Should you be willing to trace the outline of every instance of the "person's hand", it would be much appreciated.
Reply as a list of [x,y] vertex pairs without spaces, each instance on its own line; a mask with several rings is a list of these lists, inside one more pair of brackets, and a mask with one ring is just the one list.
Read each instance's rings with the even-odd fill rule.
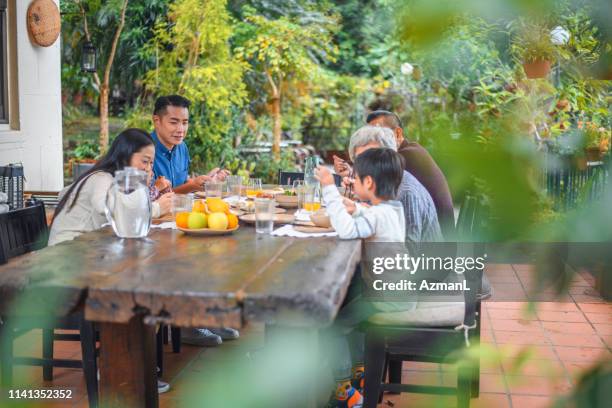
[[335,173],[343,177],[349,176],[351,168],[350,166],[346,161],[335,155],[333,156],[334,166]]
[[347,198],[343,198],[343,203],[348,213],[351,215],[356,211],[356,204],[354,201]]
[[224,181],[228,175],[229,176],[231,174],[228,170],[222,169],[221,170],[217,169],[215,170],[217,170],[211,177],[214,179],[212,180],[220,181]]
[[171,212],[174,193],[170,192],[170,193],[163,194],[156,202],[159,204],[160,210],[160,216],[162,216]]
[[315,170],[315,179],[316,179],[320,182],[322,186],[332,185],[336,184],[333,176],[329,169],[323,166],[318,166]]
[[200,175],[202,176],[197,176],[188,180],[195,187],[199,190],[202,190],[205,183],[209,181],[213,181],[211,177],[207,175]]
[[159,176],[156,180],[154,184],[155,187],[161,192],[166,190],[170,190],[172,186],[170,181],[163,176]]

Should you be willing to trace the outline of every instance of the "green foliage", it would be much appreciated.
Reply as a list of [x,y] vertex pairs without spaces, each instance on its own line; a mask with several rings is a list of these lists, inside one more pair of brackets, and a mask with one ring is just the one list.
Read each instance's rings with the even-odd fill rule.
[[98,143],[92,142],[82,142],[74,149],[73,153],[73,157],[78,160],[90,159],[94,159],[98,157],[99,153],[99,147]]
[[553,44],[551,36],[551,27],[542,23],[530,22],[523,19],[517,21],[512,27],[514,34],[514,38],[511,48],[512,52],[519,61],[524,62],[549,61],[555,61],[559,55],[559,50],[560,46]]
[[158,57],[158,67],[148,72],[145,77],[145,84],[155,95],[174,94],[181,94],[193,102],[190,112],[191,122],[187,141],[195,169],[201,171],[221,165],[235,157],[234,147],[234,139],[242,126],[239,122],[239,109],[245,101],[246,94],[245,85],[242,78],[246,65],[240,58],[232,55],[229,46],[229,40],[232,34],[232,22],[224,0],[180,0],[170,5],[169,22],[162,21],[156,25],[154,39],[147,44],[145,54]]

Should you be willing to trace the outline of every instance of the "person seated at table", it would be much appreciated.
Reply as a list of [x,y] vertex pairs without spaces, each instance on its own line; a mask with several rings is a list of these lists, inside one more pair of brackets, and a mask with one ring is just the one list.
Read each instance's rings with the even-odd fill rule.
[[[129,166],[151,173],[155,154],[155,150],[152,138],[146,131],[138,129],[126,129],[115,138],[108,151],[93,167],[60,193],[60,200],[55,210],[50,230],[49,245],[54,245],[64,241],[76,238],[78,235],[101,228],[107,221],[105,214],[105,208],[106,196],[113,182],[115,172]],[[152,212],[162,214],[170,211],[173,193],[166,193],[153,202]],[[170,387],[168,383],[158,380],[158,392],[162,393],[168,391]]]
[[[129,166],[145,171],[150,173],[155,156],[155,147],[152,139],[146,131],[138,129],[126,129],[115,138],[108,151],[94,166],[61,192],[59,196],[60,200],[55,210],[50,230],[49,245],[54,245],[60,242],[76,238],[80,234],[101,228],[107,221],[105,214],[105,208],[106,196],[113,182],[115,172]],[[152,207],[153,215],[168,213],[171,208],[173,194],[164,194],[154,201]]]
[[[397,114],[384,110],[375,110],[367,115],[366,123],[373,126],[380,126],[390,129],[394,134],[398,152],[404,159],[404,169],[416,178],[428,191],[435,205],[441,229],[446,239],[451,239],[454,235],[455,223],[452,196],[445,176],[427,150],[415,141],[408,141],[405,137],[401,121]],[[350,168],[345,161],[335,155],[334,160],[334,166],[337,173],[346,176]]]
[[[351,239],[360,238],[369,241],[391,243],[396,242],[403,243],[405,238],[405,224],[402,204],[394,200],[403,178],[403,166],[401,156],[391,148],[371,148],[357,156],[354,162],[355,193],[361,201],[370,202],[370,206],[364,206],[342,197],[335,185],[333,176],[327,168],[321,166],[316,169],[315,176],[321,183],[324,201],[332,225],[341,239]],[[356,273],[348,296],[352,299],[342,307],[328,337],[332,344],[330,349],[334,351],[333,373],[336,384],[334,398],[336,407],[359,408],[363,402],[360,391],[364,370],[363,363],[364,343],[362,334],[354,332],[355,327],[372,315],[391,307],[393,311],[413,308],[412,302],[406,306],[400,304],[377,308],[375,303],[365,301],[358,292],[360,276]],[[345,335],[350,331],[350,339]],[[349,339],[353,347],[349,347]]]
[[[404,211],[405,220],[406,242],[439,242],[442,238],[434,203],[430,195],[420,182],[408,172],[404,170],[401,183],[398,189],[396,200],[402,203]],[[353,161],[361,154],[371,148],[385,147],[396,151],[397,147],[393,133],[390,129],[386,128],[366,125],[357,130],[351,137],[349,143],[349,155]],[[353,179],[344,177],[345,186],[349,188]]]
[[178,194],[184,194],[202,190],[205,182],[216,180],[223,181],[229,172],[216,168],[211,171],[206,175],[202,175],[191,178],[189,177],[190,157],[188,148],[184,141],[189,127],[189,109],[191,102],[187,99],[179,95],[170,95],[157,98],[154,108],[153,115],[154,130],[151,134],[155,142],[156,148],[156,153],[153,171],[156,179],[161,176],[169,180],[173,191]]
[[[189,177],[190,158],[188,149],[184,141],[189,127],[189,110],[191,103],[188,99],[179,95],[158,96],[154,106],[153,117],[154,132],[151,133],[156,145],[155,160],[153,169],[155,178],[162,176],[169,180],[175,193],[184,194],[202,190],[204,183],[208,181],[223,181],[229,172],[216,168],[206,175],[201,175],[193,178]],[[239,331],[232,328],[217,328],[213,329],[199,328],[182,329],[181,339],[183,343],[199,346],[219,346],[223,340],[231,340],[239,337]]]

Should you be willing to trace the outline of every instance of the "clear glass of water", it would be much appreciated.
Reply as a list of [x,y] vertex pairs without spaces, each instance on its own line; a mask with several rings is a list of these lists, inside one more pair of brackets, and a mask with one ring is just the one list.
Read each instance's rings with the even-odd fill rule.
[[240,176],[227,176],[226,179],[227,184],[228,192],[231,197],[235,197],[240,198],[242,191],[242,177]]
[[265,198],[256,198],[254,201],[255,210],[256,226],[256,233],[269,234],[273,231],[274,209],[274,200]]
[[224,183],[223,182],[215,181],[209,181],[205,183],[205,189],[206,197],[208,198],[213,197],[217,197],[221,198],[222,196]]
[[148,187],[146,183],[147,177],[146,172],[130,167],[126,167],[122,170],[116,171],[114,181],[107,195],[105,205],[105,213],[108,220],[111,224],[116,235],[121,238],[141,238],[147,236],[151,225],[151,204]]

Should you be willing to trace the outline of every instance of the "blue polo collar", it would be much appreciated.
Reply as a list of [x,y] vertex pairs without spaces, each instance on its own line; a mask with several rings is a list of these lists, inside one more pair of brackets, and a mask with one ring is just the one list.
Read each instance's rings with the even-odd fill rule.
[[165,145],[162,144],[158,137],[156,132],[154,130],[151,134],[151,136],[155,142],[155,148],[168,156],[170,156],[177,146],[173,146],[173,148],[172,149],[168,149]]

